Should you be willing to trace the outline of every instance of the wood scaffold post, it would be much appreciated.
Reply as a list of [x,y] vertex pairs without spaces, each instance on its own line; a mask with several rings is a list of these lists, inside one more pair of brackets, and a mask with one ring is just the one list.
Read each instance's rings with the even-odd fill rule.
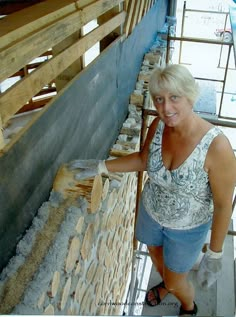
[[[133,251],[132,264],[131,273],[130,290],[130,294],[129,298],[132,303],[135,298],[135,293],[134,291],[136,283],[137,275],[137,258],[138,246],[138,242],[134,234],[133,241]],[[139,206],[139,202],[141,194],[142,189],[143,173],[144,172],[138,172],[137,186],[136,201],[135,216],[134,225],[134,229],[135,231],[137,216]],[[144,138],[146,130],[147,125],[146,124],[146,118],[144,115],[144,106],[142,108],[142,123],[140,137],[140,150],[142,149],[144,142]],[[133,314],[133,309],[131,304],[128,314],[131,315]],[[145,105],[147,99],[147,95],[146,93],[144,100],[144,105]]]
[[3,133],[3,126],[1,116],[0,117],[0,150],[4,148],[3,147],[5,146],[5,143]]
[[[141,151],[144,145],[146,133],[147,131],[147,115],[145,109],[148,102],[149,95],[150,94],[146,93],[144,99],[144,106],[142,109],[142,123],[140,137],[140,151]],[[137,188],[136,203],[135,218],[134,227],[136,224],[136,222],[139,205],[140,198],[143,184],[143,172],[138,172]],[[137,241],[135,237],[134,238],[133,243],[133,247],[134,251],[137,250]]]
[[[156,116],[157,112],[149,109],[150,99],[149,93],[146,91],[144,98],[142,110],[142,121],[140,137],[140,151],[141,151],[144,145],[145,140],[148,128],[148,115],[152,115]],[[138,272],[137,265],[137,255],[141,253],[138,249],[138,242],[134,235],[133,242],[133,249],[132,268],[131,273],[130,290],[130,294],[129,299],[131,303],[135,301],[135,298],[136,294],[134,291],[136,285],[137,279],[137,270]],[[135,215],[134,228],[135,229],[138,211],[139,207],[139,203],[143,186],[143,179],[144,173],[142,172],[138,172],[137,188],[136,201]],[[135,308],[131,305],[128,313],[129,315],[133,315],[133,308]]]

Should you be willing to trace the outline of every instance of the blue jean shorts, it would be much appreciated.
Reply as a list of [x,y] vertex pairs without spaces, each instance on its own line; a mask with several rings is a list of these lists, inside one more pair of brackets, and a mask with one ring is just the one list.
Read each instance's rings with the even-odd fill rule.
[[182,273],[190,271],[196,262],[205,242],[207,234],[211,226],[211,221],[208,222],[192,229],[181,230],[168,228],[160,225],[148,214],[143,205],[141,200],[139,205],[139,209],[136,224],[135,233],[136,239],[148,246],[163,246],[163,252],[164,264],[168,269],[177,273]]

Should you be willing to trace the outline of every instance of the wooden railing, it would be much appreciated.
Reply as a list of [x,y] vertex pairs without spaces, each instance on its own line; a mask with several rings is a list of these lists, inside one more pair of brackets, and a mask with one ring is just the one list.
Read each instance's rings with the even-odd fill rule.
[[[110,44],[118,36],[128,36],[157,0],[108,0],[82,0],[78,1],[64,0],[48,0],[12,14],[0,20],[0,84],[10,77],[20,76],[18,81],[0,95],[0,149],[4,148],[5,144],[2,130],[16,113],[44,106],[52,97],[45,98],[45,94],[53,91],[57,92],[61,89],[84,68],[83,57],[87,50],[97,43],[105,40],[105,46]],[[88,34],[83,35],[83,27],[92,20],[97,20],[99,26]],[[31,63],[42,54],[50,57],[43,62]],[[34,96],[41,96],[41,100],[33,101]]]

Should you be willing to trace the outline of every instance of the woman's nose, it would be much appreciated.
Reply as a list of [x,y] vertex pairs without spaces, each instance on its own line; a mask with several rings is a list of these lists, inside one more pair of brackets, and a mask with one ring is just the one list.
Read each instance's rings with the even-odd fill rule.
[[166,98],[163,102],[163,110],[165,113],[169,111],[171,107],[171,104],[169,100],[167,99]]

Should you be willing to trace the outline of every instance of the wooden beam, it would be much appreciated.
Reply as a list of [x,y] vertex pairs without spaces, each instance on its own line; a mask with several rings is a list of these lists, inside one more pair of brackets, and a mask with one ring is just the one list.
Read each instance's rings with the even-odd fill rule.
[[92,46],[103,38],[113,30],[125,21],[126,14],[124,11],[119,14],[110,20],[88,34],[67,49],[40,66],[33,72],[17,83],[0,96],[0,114],[2,118],[4,124],[33,96],[38,92],[49,82],[50,82],[59,75],[62,71],[66,69]]
[[4,80],[20,69],[50,48],[56,45],[76,32],[84,25],[115,6],[124,1],[122,0],[112,0],[108,1],[104,0],[98,0],[93,3],[61,19],[54,22],[35,33],[31,34],[20,41],[11,43],[13,44],[0,52],[1,67],[0,70],[0,82]]
[[146,1],[144,0],[140,0],[141,2],[139,12],[137,23],[139,23],[141,20],[144,14],[144,6]]
[[127,12],[130,0],[125,0],[124,3],[124,10]]
[[51,97],[45,97],[36,101],[32,101],[31,103],[24,105],[18,112],[17,110],[17,114],[26,112],[42,108],[44,106],[53,98]]
[[138,16],[140,5],[140,1],[138,1],[138,4],[136,1],[135,8],[133,17],[132,21],[131,30],[132,32],[135,27],[138,21],[137,22]]
[[[121,35],[121,26],[120,26],[116,29],[110,34],[100,41],[100,51],[102,52],[106,47],[110,45],[110,43],[114,41],[115,39]],[[102,15],[98,17],[97,21],[99,25],[104,24],[102,23],[106,22],[118,13],[121,12],[120,6],[118,5],[105,13]]]
[[74,12],[77,10],[75,4],[74,0],[55,0],[51,1],[45,1],[42,3],[35,4],[35,5],[10,15],[0,20],[0,50],[14,42],[19,40],[27,36],[31,33],[41,29],[47,26],[55,21],[60,19]]
[[127,15],[127,16],[124,29],[125,31],[126,36],[128,36],[131,32],[131,23],[134,11],[135,1],[136,0],[130,0],[128,4]]
[[147,11],[149,11],[151,7],[151,4],[152,0],[148,0],[148,4]]
[[[55,77],[56,88],[58,92],[65,87],[68,83],[70,81],[82,70],[83,66],[83,62],[81,57],[77,57],[79,58],[66,69],[56,78]],[[76,31],[76,32],[60,43],[53,47],[52,52],[53,50],[53,56],[55,56],[75,43],[80,39],[81,35],[81,30]]]
[[0,117],[0,150],[4,148],[5,144],[3,133],[3,126],[1,116]]
[[144,12],[144,14],[145,16],[148,10],[148,0],[146,0],[145,3]]

